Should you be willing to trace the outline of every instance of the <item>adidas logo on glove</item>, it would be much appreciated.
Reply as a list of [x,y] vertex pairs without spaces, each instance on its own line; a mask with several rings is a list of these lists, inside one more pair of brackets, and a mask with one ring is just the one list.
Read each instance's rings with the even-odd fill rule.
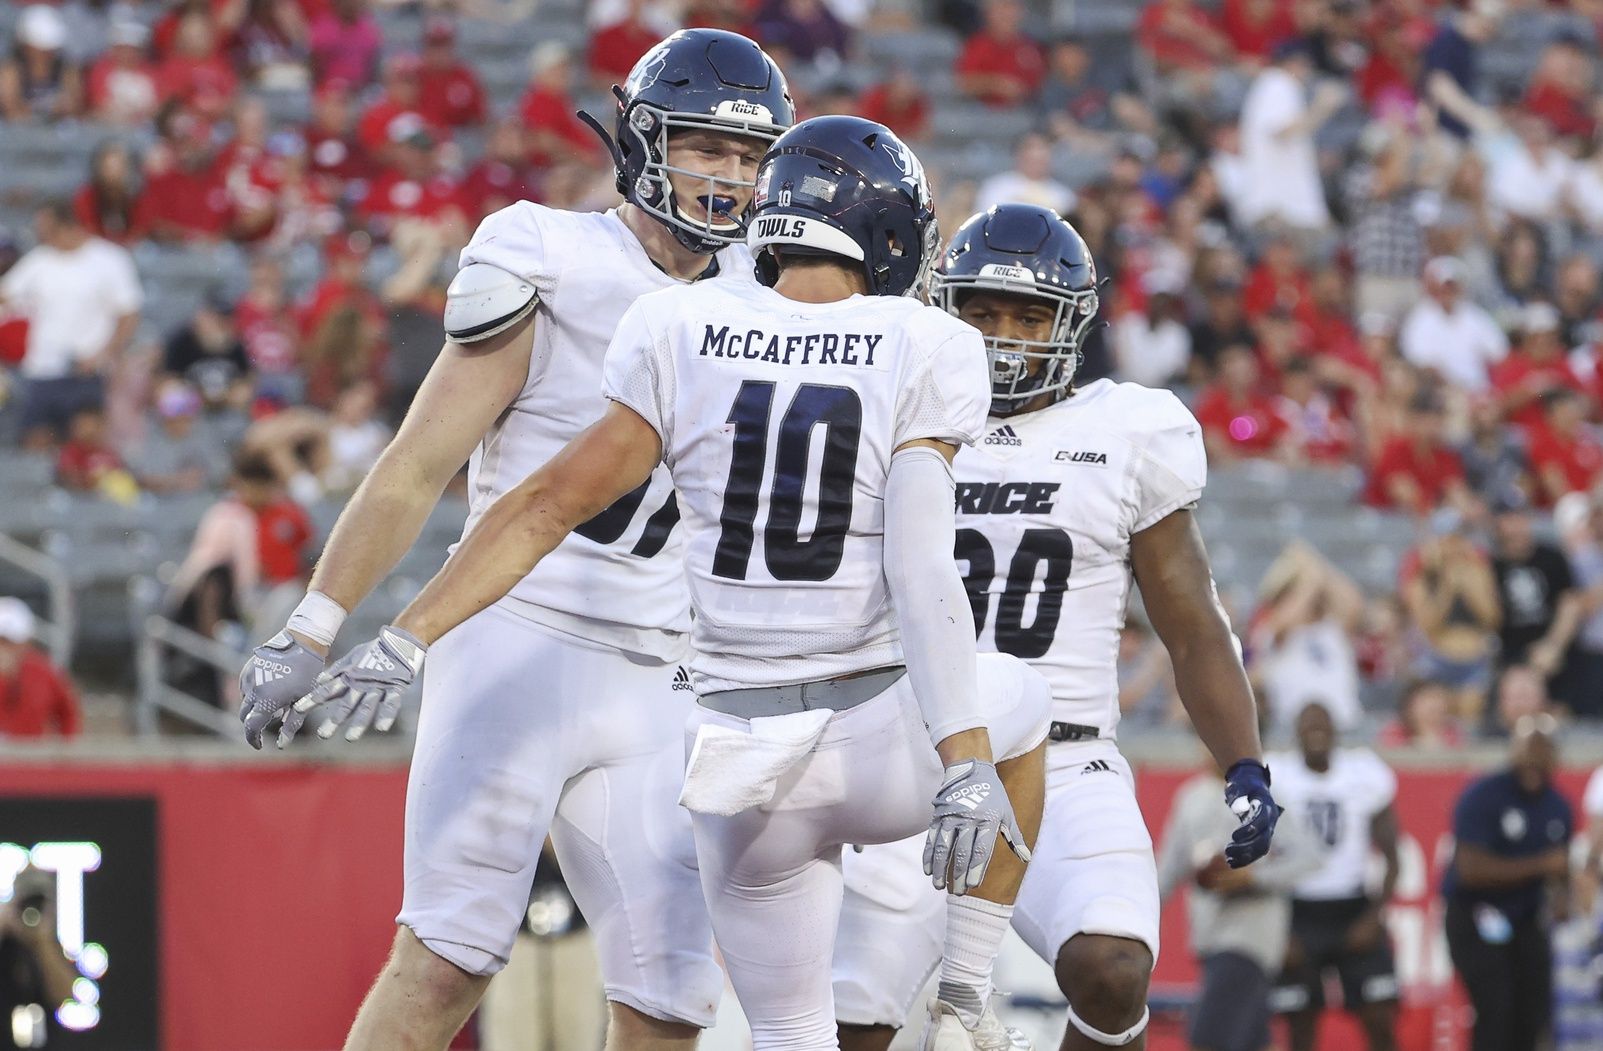
[[948,797],[947,802],[965,807],[970,810],[974,810],[987,799],[990,794],[992,785],[988,782],[982,782],[966,786]]

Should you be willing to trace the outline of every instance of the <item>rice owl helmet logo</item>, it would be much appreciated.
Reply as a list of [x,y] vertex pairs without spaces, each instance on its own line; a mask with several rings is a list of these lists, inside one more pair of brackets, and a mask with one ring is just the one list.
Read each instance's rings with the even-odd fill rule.
[[881,140],[880,144],[893,159],[902,173],[901,182],[908,186],[917,204],[921,206],[928,206],[932,196],[924,170],[916,156],[899,141],[886,138]]

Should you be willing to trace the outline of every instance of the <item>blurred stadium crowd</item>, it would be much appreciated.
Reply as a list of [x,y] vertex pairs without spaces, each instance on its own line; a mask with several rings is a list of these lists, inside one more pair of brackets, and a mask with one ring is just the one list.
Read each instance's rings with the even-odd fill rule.
[[[366,0],[71,0],[0,8],[0,256],[0,530],[55,557],[80,594],[79,642],[128,634],[126,581],[167,563],[157,607],[200,634],[235,643],[281,618],[340,503],[378,455],[439,345],[439,307],[459,249],[482,216],[520,197],[581,209],[614,203],[608,159],[574,111],[609,112],[609,89],[650,44],[678,25],[713,25],[753,34],[789,72],[800,115],[855,111],[897,128],[926,160],[948,230],[973,210],[1007,199],[1047,204],[1073,219],[1109,280],[1086,371],[1178,389],[1203,423],[1214,473],[1202,519],[1257,682],[1278,725],[1309,699],[1388,746],[1446,749],[1540,709],[1603,718],[1603,279],[1603,141],[1596,84],[1603,2],[1388,0],[1097,0],[1031,5],[1015,0],[462,0],[423,4]],[[1126,717],[1143,728],[1183,721],[1163,650],[1133,614],[1122,656]],[[432,573],[462,513],[446,509],[388,599]],[[3,590],[37,599],[26,578],[7,571]],[[224,705],[225,683],[195,689]]]

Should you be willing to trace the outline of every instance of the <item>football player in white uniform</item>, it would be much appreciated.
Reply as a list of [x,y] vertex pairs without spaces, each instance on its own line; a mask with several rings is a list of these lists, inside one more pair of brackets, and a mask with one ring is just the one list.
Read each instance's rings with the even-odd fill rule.
[[[719,947],[760,1051],[836,1048],[831,979],[844,843],[888,843],[927,828],[923,870],[950,893],[939,997],[931,1002],[924,1047],[941,1051],[1010,1046],[989,1002],[991,966],[1006,930],[1039,815],[1050,688],[1039,674],[1005,654],[979,660],[955,562],[950,457],[981,434],[990,395],[980,334],[916,297],[939,251],[934,216],[921,165],[888,128],[855,117],[829,116],[800,123],[776,142],[761,164],[748,243],[757,253],[759,288],[706,283],[641,298],[623,318],[604,365],[608,413],[486,512],[450,561],[384,634],[415,640],[418,652],[496,601],[577,526],[667,463],[684,515],[693,618],[692,676],[698,703],[682,802],[692,813],[702,881]],[[411,667],[374,668],[388,644],[381,637],[336,662],[298,708],[339,696],[385,699],[409,680]]]
[[[1305,705],[1296,718],[1297,752],[1270,755],[1276,775],[1276,795],[1287,819],[1305,824],[1324,851],[1321,866],[1293,888],[1291,939],[1283,972],[1271,999],[1272,1009],[1287,1016],[1293,1051],[1313,1051],[1324,1004],[1325,973],[1333,969],[1341,980],[1343,1007],[1363,1025],[1371,1051],[1390,1051],[1394,1047],[1399,987],[1385,923],[1385,909],[1394,892],[1399,870],[1397,817],[1393,805],[1397,789],[1396,775],[1370,748],[1336,748],[1336,728],[1329,708],[1316,700]],[[1371,850],[1384,859],[1383,877],[1372,893],[1368,881]]]
[[[444,1048],[507,959],[527,903],[540,848],[549,830],[572,892],[596,937],[610,1013],[608,1048],[689,1048],[714,1017],[722,986],[695,866],[689,818],[675,803],[683,774],[682,729],[693,703],[683,667],[690,621],[677,507],[666,471],[645,472],[583,524],[533,573],[504,583],[495,603],[433,646],[407,795],[404,895],[393,954],[355,1020],[347,1048]],[[411,545],[447,482],[470,461],[470,534],[494,502],[606,411],[599,393],[604,352],[626,308],[646,293],[691,283],[755,288],[752,257],[741,241],[758,161],[794,117],[782,72],[750,39],[714,30],[677,32],[644,56],[620,90],[615,139],[609,138],[626,204],[606,213],[570,213],[521,201],[486,218],[465,250],[445,308],[446,342],[399,432],[338,520],[303,603],[284,631],[256,651],[242,676],[246,737],[258,748],[264,727],[282,714],[281,748],[309,715],[289,708],[312,689],[340,623]],[[394,722],[401,697],[344,697],[310,716],[324,738],[343,725],[347,740]],[[401,631],[388,630],[374,664],[414,675],[424,647]]]
[[[1081,342],[1098,309],[1096,269],[1078,232],[1048,208],[1007,203],[973,217],[956,232],[933,281],[933,300],[985,334],[993,384],[992,417],[982,440],[956,457],[957,560],[962,564],[981,650],[1017,655],[1045,674],[1052,686],[1054,705],[1043,829],[1013,917],[1014,928],[1054,971],[1071,1008],[1063,1049],[1142,1045],[1148,980],[1157,955],[1160,902],[1152,845],[1134,794],[1132,774],[1114,739],[1119,718],[1116,655],[1133,573],[1152,623],[1172,656],[1181,695],[1200,736],[1227,775],[1225,795],[1241,822],[1226,855],[1239,868],[1267,852],[1276,814],[1261,753],[1254,702],[1229,625],[1216,597],[1207,557],[1190,509],[1203,491],[1206,465],[1199,425],[1172,392],[1105,380],[1074,386]],[[917,891],[895,845],[846,858],[847,895],[836,965],[836,996],[846,1049],[886,1048],[932,966],[938,915],[928,895]]]

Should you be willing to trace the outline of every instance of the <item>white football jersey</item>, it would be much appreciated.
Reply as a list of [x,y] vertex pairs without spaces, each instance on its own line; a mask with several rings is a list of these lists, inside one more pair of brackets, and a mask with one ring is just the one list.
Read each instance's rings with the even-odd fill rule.
[[1054,697],[1053,719],[1096,727],[1102,737],[1114,737],[1119,719],[1117,655],[1131,584],[1130,537],[1198,499],[1206,482],[1206,460],[1199,424],[1172,392],[1098,379],[1043,410],[989,420],[982,440],[956,457],[957,555],[973,609],[981,650],[1009,653],[1027,661],[1050,681]]
[[[520,276],[534,285],[540,301],[531,371],[519,395],[482,441],[470,460],[469,531],[497,497],[523,480],[605,412],[600,378],[605,352],[623,314],[642,295],[683,284],[657,268],[615,210],[602,213],[568,212],[520,201],[485,218],[461,256],[460,265],[483,261]],[[510,593],[510,604],[531,619],[590,639],[676,661],[684,657],[689,611],[678,510],[668,473],[659,469],[646,484],[573,533]],[[718,253],[719,272],[704,283],[756,288],[750,251],[737,244]]]
[[1297,751],[1270,754],[1265,760],[1272,772],[1272,792],[1286,819],[1301,821],[1313,834],[1312,838],[1324,849],[1324,861],[1319,870],[1294,886],[1293,897],[1306,900],[1331,900],[1365,896],[1372,818],[1392,804],[1398,788],[1394,772],[1372,751],[1366,748],[1339,748],[1332,753],[1329,769],[1322,774],[1311,771]]
[[982,430],[990,394],[985,352],[979,332],[939,310],[909,298],[857,296],[825,304],[795,303],[769,288],[710,282],[642,298],[624,317],[606,361],[604,393],[639,413],[659,434],[683,512],[694,617],[694,681],[699,692],[815,681],[903,661],[883,569],[883,498],[892,454],[898,446],[921,437],[970,444]]

